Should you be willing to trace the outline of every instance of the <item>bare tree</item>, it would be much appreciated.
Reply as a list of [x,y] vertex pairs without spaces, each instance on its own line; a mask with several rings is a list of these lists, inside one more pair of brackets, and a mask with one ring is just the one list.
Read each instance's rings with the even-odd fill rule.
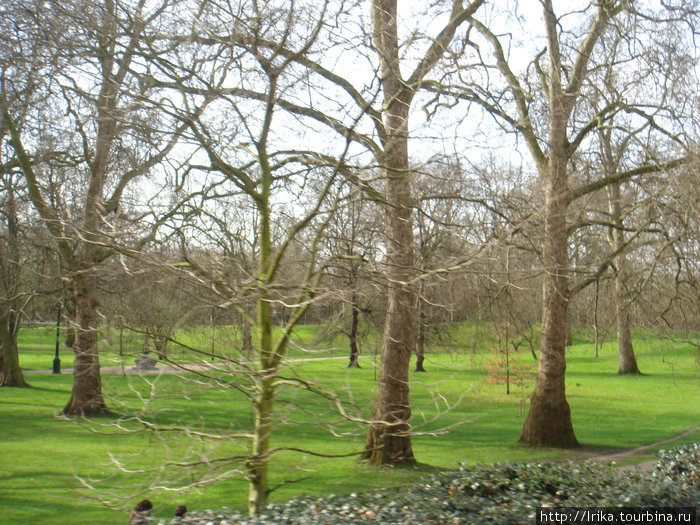
[[[409,77],[402,77],[397,26],[397,6],[395,1],[374,1],[371,7],[373,51],[359,58],[373,66],[371,57],[375,52],[379,62],[379,74],[372,68],[369,73],[374,76],[365,87],[340,75],[335,55],[327,55],[333,66],[327,67],[323,55],[299,51],[287,40],[273,37],[274,33],[258,34],[252,42],[245,32],[238,32],[219,26],[180,40],[218,45],[224,42],[232,42],[261,54],[263,50],[274,55],[280,62],[289,63],[306,71],[316,86],[328,87],[334,97],[326,97],[320,105],[316,100],[287,96],[275,99],[277,106],[286,112],[315,122],[334,132],[339,137],[370,152],[380,166],[385,184],[384,195],[379,195],[367,181],[352,173],[345,174],[375,198],[384,201],[386,222],[385,261],[388,286],[388,305],[383,338],[382,362],[379,373],[377,393],[364,457],[375,463],[414,462],[409,434],[408,365],[413,346],[412,328],[415,299],[411,284],[414,274],[413,237],[411,221],[412,208],[408,159],[408,118],[415,94],[449,48],[457,31],[484,2],[477,0],[465,6],[463,2],[454,0],[448,12],[439,13],[447,20],[435,36],[426,39],[429,43],[418,51],[420,58]],[[266,101],[267,94],[251,87],[228,87],[222,91],[258,101]],[[329,46],[337,45],[336,49],[345,48],[346,37],[329,27]],[[374,108],[378,85],[382,91],[384,104]],[[344,11],[352,6],[343,3],[339,8]],[[351,10],[350,17],[358,17],[357,12]],[[268,78],[273,71],[263,69]],[[362,42],[361,51],[368,49]]]
[[377,301],[376,296],[384,291],[383,285],[378,284],[377,269],[379,254],[378,244],[380,239],[380,219],[378,205],[366,199],[362,191],[349,184],[345,184],[340,191],[347,195],[340,204],[338,211],[329,223],[323,242],[333,261],[328,270],[329,291],[336,290],[340,306],[338,314],[325,320],[328,325],[324,331],[324,338],[332,339],[340,333],[347,335],[349,347],[349,368],[359,368],[361,321],[363,316],[371,315]]
[[[478,105],[504,127],[524,141],[544,187],[542,262],[544,277],[541,342],[537,381],[520,440],[530,444],[544,444],[567,447],[578,445],[573,429],[564,384],[569,300],[571,296],[568,245],[569,232],[567,215],[572,202],[608,185],[672,167],[681,161],[667,155],[651,154],[639,159],[634,168],[573,186],[570,172],[573,155],[590,140],[593,132],[619,112],[635,112],[641,120],[654,118],[646,109],[646,101],[617,101],[593,113],[585,103],[593,73],[599,65],[594,52],[606,30],[625,17],[653,18],[654,14],[634,12],[629,3],[616,1],[592,2],[575,17],[572,13],[558,14],[551,0],[543,0],[540,41],[545,49],[533,51],[534,58],[523,71],[521,54],[515,54],[497,28],[498,16],[486,24],[474,17],[469,20],[477,32],[466,43],[474,48],[476,64],[470,76],[458,68],[453,75],[459,79],[451,86],[447,76],[445,82],[427,87],[432,90],[449,94]],[[692,11],[682,8],[669,14],[672,20],[680,11],[692,16]],[[520,25],[523,13],[508,13]],[[662,23],[660,14],[655,20]]]
[[[106,412],[99,369],[97,335],[99,322],[96,282],[100,264],[112,254],[110,238],[117,234],[109,220],[118,218],[120,201],[128,184],[152,170],[177,143],[177,133],[162,137],[156,128],[144,126],[148,110],[139,103],[148,89],[134,77],[135,55],[145,27],[157,19],[166,5],[146,6],[146,2],[118,2],[107,0],[99,4],[77,0],[73,2],[18,3],[6,16],[18,29],[14,33],[17,49],[41,46],[44,52],[34,54],[38,64],[31,75],[4,76],[2,101],[3,121],[25,180],[32,203],[57,244],[62,266],[68,277],[76,312],[76,331],[74,380],[71,398],[63,410],[65,414],[88,415]],[[42,76],[43,116],[55,126],[31,128],[27,122],[19,129],[15,110],[27,83],[36,83],[38,74]],[[57,172],[75,178],[68,190],[72,195],[61,195],[54,177]],[[74,217],[63,204],[74,198],[80,202]],[[16,61],[21,64],[24,57],[17,54]]]
[[[611,220],[614,224],[611,235],[612,248],[618,255],[614,258],[615,270],[615,302],[619,364],[618,374],[640,374],[632,344],[629,312],[631,301],[626,289],[628,268],[627,261],[627,256],[624,250],[625,244],[623,219],[621,203],[621,195],[620,184],[615,183],[608,186],[609,210]],[[605,152],[610,155],[609,149]]]
[[[469,225],[468,215],[463,208],[468,207],[470,203],[463,201],[461,193],[464,189],[464,175],[459,167],[452,164],[449,159],[435,158],[423,166],[414,167],[412,185],[416,207],[416,216],[414,221],[416,266],[420,276],[417,293],[416,336],[416,372],[424,372],[425,347],[431,327],[442,321],[448,320],[455,307],[455,302],[449,298],[448,290],[453,286],[451,273],[447,269],[455,265],[459,268],[459,260],[468,260],[470,253],[465,253],[466,245],[462,240],[468,237],[473,225]],[[472,197],[471,188],[467,193]]]
[[249,482],[248,509],[254,515],[265,504],[273,488],[269,480],[270,463],[278,449],[271,445],[275,426],[281,420],[275,404],[278,389],[295,386],[315,391],[308,382],[282,376],[292,332],[319,293],[319,283],[327,263],[322,260],[320,243],[329,220],[337,209],[340,197],[334,193],[338,180],[347,170],[348,139],[330,143],[329,150],[311,148],[304,138],[284,130],[289,126],[305,126],[307,117],[291,101],[312,88],[298,64],[309,55],[325,50],[319,36],[334,13],[328,2],[299,4],[244,2],[235,6],[225,2],[201,2],[195,12],[181,14],[171,33],[155,33],[146,41],[155,59],[150,64],[144,81],[168,92],[171,103],[161,109],[187,126],[185,137],[192,152],[173,192],[173,200],[185,199],[177,213],[162,216],[154,209],[151,221],[162,224],[161,233],[179,241],[182,259],[173,269],[186,270],[185,277],[202,284],[213,293],[212,306],[222,310],[235,309],[256,330],[251,363],[238,357],[216,356],[242,383],[236,390],[247,397],[253,414],[250,431],[236,436],[248,442],[248,452],[230,459],[228,463],[243,463],[242,473]]
[[378,158],[385,179],[386,221],[387,232],[386,251],[387,278],[389,283],[387,310],[378,383],[372,419],[382,422],[370,425],[366,446],[365,457],[373,463],[414,463],[409,430],[410,411],[408,377],[409,361],[414,345],[413,337],[415,294],[410,284],[414,274],[413,233],[411,219],[411,194],[408,149],[409,114],[416,91],[447,51],[459,27],[473,15],[484,2],[477,0],[464,6],[462,1],[453,0],[447,24],[440,31],[408,77],[402,75],[400,45],[397,29],[399,17],[396,0],[373,0],[372,8],[373,43],[379,58],[382,90],[384,95],[382,142],[383,150]]

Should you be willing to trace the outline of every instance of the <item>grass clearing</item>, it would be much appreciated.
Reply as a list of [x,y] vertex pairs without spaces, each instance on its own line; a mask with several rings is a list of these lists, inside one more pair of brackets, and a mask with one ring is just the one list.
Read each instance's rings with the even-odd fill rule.
[[[110,426],[117,417],[101,418],[88,425],[55,417],[70,396],[72,377],[64,375],[28,375],[32,389],[0,389],[0,494],[4,518],[10,523],[124,523],[126,512],[105,507],[98,500],[127,498],[124,508],[144,496],[138,492],[148,482],[145,474],[118,475],[110,462],[110,454],[134,468],[154,467],[166,460],[181,460],[212,445],[176,436],[160,436],[151,432],[125,435]],[[374,487],[401,487],[436,469],[453,469],[462,461],[470,464],[571,457],[571,452],[517,445],[532,381],[526,381],[506,396],[505,385],[488,383],[484,365],[493,356],[466,348],[463,353],[430,353],[426,357],[427,374],[411,374],[412,421],[418,434],[412,440],[419,468],[371,468],[350,458],[324,459],[287,451],[276,456],[271,467],[271,485],[306,478],[302,481],[285,484],[271,495],[274,502],[296,496],[365,491]],[[644,338],[636,346],[642,377],[618,377],[614,344],[603,344],[599,358],[592,357],[592,345],[580,344],[568,350],[567,391],[578,441],[593,450],[626,449],[666,439],[700,423],[700,376],[693,348]],[[140,413],[142,405],[135,392],[147,401],[145,414],[161,423],[185,423],[207,431],[247,429],[251,410],[233,390],[203,387],[187,376],[142,377],[113,375],[103,377],[109,407],[120,412]],[[364,428],[340,421],[327,404],[305,392],[283,388],[276,406],[281,420],[289,423],[278,426],[273,437],[273,446],[302,446],[330,454],[341,454],[362,449],[365,436]],[[344,361],[291,362],[284,376],[315,380],[337,392],[366,417],[372,406],[376,373],[373,360],[364,356],[361,369],[346,369]],[[146,494],[155,504],[155,516],[169,519],[176,504],[185,503],[191,508],[245,507],[246,485],[239,478],[212,485],[197,494],[172,495],[158,490]],[[44,366],[47,345],[36,338],[31,348],[20,343],[22,365]],[[218,445],[227,453],[237,453],[239,444]],[[94,492],[79,483],[77,475],[100,489]],[[329,424],[344,437],[331,437],[323,424]],[[528,352],[516,356],[521,363],[531,359]],[[311,344],[313,330],[307,329],[305,344]],[[698,432],[679,442],[698,441]]]

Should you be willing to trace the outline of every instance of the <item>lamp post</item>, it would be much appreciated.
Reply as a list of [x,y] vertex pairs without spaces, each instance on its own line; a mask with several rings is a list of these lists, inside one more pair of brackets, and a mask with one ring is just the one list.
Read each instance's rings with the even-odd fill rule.
[[53,360],[53,374],[61,374],[61,367],[59,355],[60,341],[60,325],[62,313],[61,309],[61,305],[59,302],[58,309],[56,328],[55,356]]

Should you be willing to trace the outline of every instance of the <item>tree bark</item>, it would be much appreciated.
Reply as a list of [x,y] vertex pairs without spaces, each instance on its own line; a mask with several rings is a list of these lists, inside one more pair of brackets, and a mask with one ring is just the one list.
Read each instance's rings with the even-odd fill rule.
[[545,234],[543,254],[543,261],[545,269],[541,343],[536,384],[531,400],[531,404],[520,438],[521,442],[533,445],[545,445],[561,447],[573,447],[578,446],[571,421],[570,408],[565,396],[565,354],[568,320],[568,253],[566,212],[568,204],[568,199],[564,165],[559,165],[557,174],[556,163],[546,189]]
[[360,368],[359,361],[359,353],[357,343],[357,339],[359,320],[359,309],[357,303],[358,299],[357,296],[357,292],[355,288],[356,284],[353,283],[353,289],[351,297],[351,324],[349,338],[350,355],[348,368]]
[[29,385],[25,379],[19,364],[18,353],[14,328],[14,321],[10,312],[3,312],[0,316],[0,345],[1,349],[0,358],[0,386],[7,387],[28,387]]
[[425,339],[426,319],[422,297],[423,284],[421,281],[418,303],[418,332],[416,340],[416,359],[415,372],[426,372],[426,371],[423,365],[424,361]]
[[270,437],[272,428],[274,397],[273,378],[269,377],[260,382],[259,386],[260,390],[259,395],[254,404],[254,436],[252,444],[251,456],[247,463],[247,475],[249,487],[248,504],[248,511],[251,516],[258,514],[261,509],[267,501],[269,493],[269,483],[268,476]]
[[386,137],[380,162],[385,183],[386,271],[388,282],[388,299],[376,396],[363,457],[373,464],[415,463],[410,438],[410,415],[408,371],[413,347],[413,314],[415,299],[409,282],[413,274],[414,262],[411,199],[408,154],[408,115],[413,93],[402,80],[399,65],[399,51],[397,31],[397,0],[373,0],[372,17],[375,44],[380,60],[385,109],[384,114]]
[[615,285],[616,289],[617,301],[616,316],[617,314],[617,333],[619,362],[618,375],[639,375],[641,372],[638,367],[631,339],[631,333],[629,319],[627,310],[623,305],[625,292],[623,283],[616,281]]
[[627,270],[627,259],[624,250],[625,241],[622,223],[620,184],[611,184],[609,188],[609,210],[616,227],[612,230],[612,240],[613,248],[617,254],[614,260],[617,271],[615,277],[615,307],[619,362],[618,375],[630,375],[641,374],[638,367],[632,343],[629,315],[629,300],[625,285]]
[[[585,77],[593,48],[614,12],[607,3],[597,5],[596,14],[585,37],[580,44],[565,86],[562,81],[564,67],[559,39],[560,26],[551,0],[543,0],[543,18],[546,30],[548,63],[547,79],[548,131],[548,156],[544,154],[535,140],[529,140],[528,145],[538,166],[538,170],[545,184],[545,227],[542,257],[544,272],[541,346],[538,364],[538,373],[529,411],[519,440],[527,444],[566,447],[579,446],[572,427],[570,411],[565,392],[565,351],[567,339],[569,291],[568,280],[568,253],[567,210],[572,198],[568,182],[568,163],[576,148],[568,139],[569,122],[582,83]],[[519,100],[521,117],[530,122],[522,91],[515,91]],[[530,139],[536,139],[529,126],[525,130]]]
[[3,272],[2,281],[4,296],[0,302],[0,386],[17,387],[29,387],[25,380],[19,362],[17,343],[17,322],[19,309],[17,295],[19,288],[21,270],[18,217],[15,201],[15,189],[11,175],[3,173],[7,196],[5,213],[7,220],[7,256],[3,253],[4,251],[0,245],[0,268]]
[[[411,411],[409,401],[409,363],[413,348],[413,313],[415,298],[409,284],[412,273],[413,260],[410,200],[407,154],[407,141],[402,137],[387,148],[384,171],[386,179],[386,197],[389,204],[386,209],[387,245],[386,263],[388,282],[388,300],[377,389],[371,423],[363,457],[375,464],[415,463],[409,432]],[[401,121],[402,117],[394,113],[388,120]],[[403,120],[408,116],[407,106],[402,106]]]
[[253,353],[253,342],[250,322],[244,317],[246,316],[241,316],[242,344],[242,349],[245,354],[247,360],[251,360]]
[[73,281],[75,292],[74,296],[76,309],[77,324],[75,328],[76,336],[74,347],[74,377],[71,397],[63,410],[63,414],[69,415],[86,416],[100,415],[109,413],[103,398],[100,371],[100,365],[97,344],[97,319],[98,319],[95,278],[88,272],[75,275]]

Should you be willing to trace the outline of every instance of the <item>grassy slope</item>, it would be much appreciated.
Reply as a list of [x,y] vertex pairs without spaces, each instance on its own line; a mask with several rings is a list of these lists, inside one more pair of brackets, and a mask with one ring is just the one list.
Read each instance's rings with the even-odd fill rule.
[[[116,476],[110,463],[109,452],[136,468],[161,464],[164,458],[183,459],[189,450],[204,446],[194,441],[161,440],[154,434],[114,435],[113,429],[92,427],[108,433],[100,436],[73,422],[54,417],[68,398],[71,384],[70,376],[29,376],[33,389],[0,389],[0,500],[5,521],[12,523],[124,523],[125,513],[108,509],[88,498],[109,499],[115,491],[131,505],[142,496],[136,494],[144,478],[140,475]],[[272,500],[283,500],[296,495],[367,490],[373,487],[406,484],[433,468],[453,468],[460,462],[486,462],[566,456],[560,451],[527,448],[515,444],[522,424],[521,407],[531,382],[507,397],[504,385],[486,383],[483,368],[489,357],[481,354],[471,355],[429,354],[426,363],[429,374],[412,374],[413,423],[422,434],[414,438],[414,451],[421,464],[419,469],[371,469],[350,459],[325,460],[295,453],[280,454],[272,467],[273,484],[308,476],[306,481],[285,485],[273,494]],[[675,348],[648,338],[636,342],[640,368],[647,374],[639,377],[618,377],[614,345],[605,344],[598,359],[591,357],[591,345],[572,346],[568,355],[567,388],[576,435],[583,444],[596,448],[631,447],[667,438],[700,423],[700,377],[690,348]],[[154,384],[158,395],[148,404],[153,416],[163,423],[188,422],[211,429],[244,429],[249,421],[249,410],[232,390],[204,389],[175,377],[163,377]],[[282,392],[277,408],[282,418],[306,423],[278,427],[273,444],[302,446],[327,453],[345,453],[363,447],[364,429],[337,421],[325,404],[288,388]],[[371,359],[364,358],[362,370],[347,370],[340,361],[292,364],[286,375],[313,379],[331,386],[366,415],[373,399],[375,371]],[[229,481],[207,488],[202,495],[170,495],[159,492],[147,493],[156,506],[155,515],[169,518],[176,504],[184,503],[193,508],[216,508],[226,505],[243,507],[246,487],[239,481]],[[150,385],[137,377],[106,376],[104,380],[110,406],[121,411],[137,408],[134,390],[149,398]],[[99,492],[82,489],[74,474],[99,479]],[[22,365],[35,359],[41,363],[45,357],[22,347]],[[333,439],[318,422],[335,423],[335,430],[347,435]],[[449,407],[454,407],[435,422],[429,420]],[[236,445],[226,444],[225,453],[236,453]],[[517,360],[527,364],[530,357],[522,353]],[[442,428],[457,425],[442,436]],[[109,417],[97,423],[112,423]]]

